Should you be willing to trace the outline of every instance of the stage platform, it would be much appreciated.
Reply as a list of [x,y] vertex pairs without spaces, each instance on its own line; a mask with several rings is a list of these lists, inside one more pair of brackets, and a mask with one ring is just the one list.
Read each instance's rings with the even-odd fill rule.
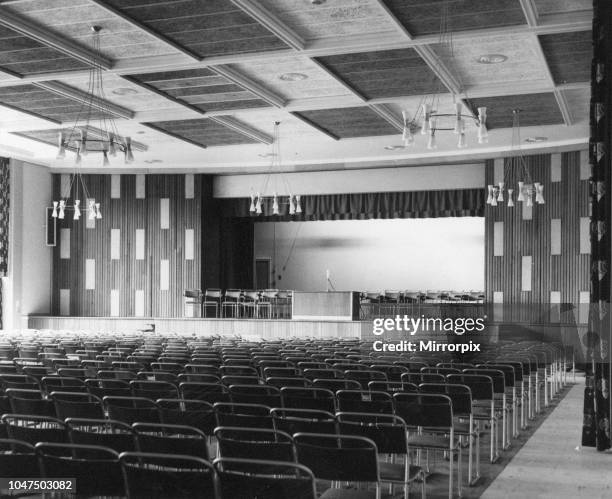
[[140,332],[154,328],[156,333],[206,336],[219,335],[229,335],[251,336],[264,339],[297,338],[326,338],[331,337],[368,339],[372,334],[372,321],[304,320],[230,319],[186,318],[78,317],[48,316],[32,315],[27,317],[27,328],[32,329],[44,329],[88,332],[92,333],[115,332]]

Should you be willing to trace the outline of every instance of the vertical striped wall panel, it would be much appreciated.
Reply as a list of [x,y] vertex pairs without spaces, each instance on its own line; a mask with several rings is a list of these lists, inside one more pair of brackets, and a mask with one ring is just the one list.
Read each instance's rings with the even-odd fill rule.
[[[514,196],[516,205],[513,209],[506,206],[485,207],[485,284],[487,301],[493,302],[495,293],[503,293],[504,304],[518,304],[538,306],[550,304],[552,292],[558,292],[562,303],[579,304],[581,291],[589,290],[589,254],[584,252],[584,241],[581,249],[581,217],[589,217],[588,179],[584,179],[585,166],[580,164],[585,155],[578,151],[561,154],[551,160],[551,155],[534,155],[525,157],[532,179],[543,183],[546,204],[533,206],[531,219],[524,219],[522,205],[516,201],[516,190]],[[531,291],[522,291],[522,268],[523,257],[532,256]],[[516,188],[516,169],[511,169],[511,158],[505,158],[506,187]],[[489,159],[486,166],[486,185],[493,184],[495,172],[494,161]],[[501,249],[495,247],[495,234],[497,226],[497,240],[503,221],[503,253],[499,255]],[[519,314],[527,314],[526,307],[516,307]],[[553,239],[560,225],[560,242]],[[530,321],[530,317],[524,316],[511,319]]]
[[[112,180],[110,175],[83,175],[90,196],[100,202],[103,218],[95,222],[95,228],[86,229],[86,214],[78,221],[73,221],[69,212],[58,228],[70,229],[70,237],[63,240],[63,244],[69,244],[69,251],[60,244],[54,248],[53,275],[53,308],[55,315],[60,312],[60,290],[70,290],[63,293],[64,301],[70,299],[69,313],[73,316],[109,316],[113,313],[123,317],[139,315],[158,317],[183,317],[183,289],[188,288],[199,288],[202,274],[201,229],[202,185],[204,175],[194,175],[193,197],[186,197],[185,187],[192,188],[191,180],[186,181],[185,175],[145,175],[143,189],[137,192],[137,175],[122,175],[116,180]],[[168,229],[160,230],[160,201],[163,197],[169,199],[169,218]],[[169,290],[160,290],[160,276],[161,260],[169,260]],[[86,289],[86,260],[95,260],[95,289]],[[193,254],[188,254],[192,259],[185,259],[186,230],[193,230]],[[144,255],[137,255],[137,229],[144,230]],[[54,199],[59,197],[61,175],[53,175]],[[120,247],[111,248],[111,234],[114,230]],[[73,197],[85,197],[73,191]],[[120,197],[110,197],[118,192]]]

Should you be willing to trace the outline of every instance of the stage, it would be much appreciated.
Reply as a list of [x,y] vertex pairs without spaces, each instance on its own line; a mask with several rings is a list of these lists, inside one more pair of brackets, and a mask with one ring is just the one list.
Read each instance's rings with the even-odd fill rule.
[[206,336],[219,335],[253,337],[264,339],[301,338],[356,338],[365,339],[372,337],[372,321],[332,320],[232,319],[193,318],[123,317],[80,317],[32,315],[27,317],[27,329],[87,332],[87,333],[128,332],[138,333],[154,329],[155,333]]

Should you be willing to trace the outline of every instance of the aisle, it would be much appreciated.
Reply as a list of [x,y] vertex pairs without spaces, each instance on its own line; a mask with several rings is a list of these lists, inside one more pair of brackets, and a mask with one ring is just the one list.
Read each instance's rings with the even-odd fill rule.
[[583,403],[584,381],[582,377],[525,444],[483,494],[482,499],[546,498],[557,499],[609,499],[612,495],[612,453],[598,453],[592,448],[575,449],[580,445]]

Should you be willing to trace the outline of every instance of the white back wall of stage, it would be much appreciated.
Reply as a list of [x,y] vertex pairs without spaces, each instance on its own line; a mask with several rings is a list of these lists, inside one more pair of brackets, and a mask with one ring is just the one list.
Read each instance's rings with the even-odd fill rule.
[[472,217],[411,219],[260,223],[255,223],[255,258],[272,258],[272,268],[276,261],[277,288],[319,292],[326,289],[326,270],[330,271],[332,282],[336,290],[376,291],[393,290],[484,290],[484,267],[485,229],[484,218]]
[[4,329],[19,329],[25,326],[22,317],[35,313],[48,314],[51,310],[51,284],[52,248],[45,245],[45,207],[52,204],[52,177],[49,168],[11,159],[10,227],[9,266],[8,277],[5,281],[7,287],[3,302]]

